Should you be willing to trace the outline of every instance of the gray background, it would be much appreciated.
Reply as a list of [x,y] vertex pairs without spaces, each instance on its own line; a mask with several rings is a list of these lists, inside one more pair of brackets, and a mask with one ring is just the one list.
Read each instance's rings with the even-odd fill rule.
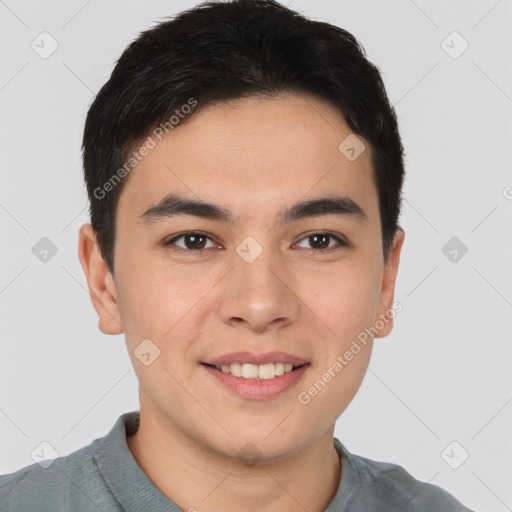
[[[511,380],[512,232],[511,116],[512,112],[512,1],[342,0],[295,0],[289,5],[309,16],[333,23],[353,32],[382,71],[391,101],[396,107],[406,152],[407,176],[402,222],[406,235],[395,299],[404,304],[391,336],[376,341],[370,369],[358,395],[337,423],[336,434],[353,453],[402,465],[417,478],[444,487],[473,510],[512,511],[512,384]],[[0,271],[1,345],[0,421],[0,473],[8,473],[33,462],[30,454],[45,440],[63,456],[106,434],[121,413],[138,408],[137,383],[122,337],[101,334],[77,255],[78,227],[87,221],[87,200],[81,173],[80,146],[85,112],[124,48],[137,34],[157,20],[197,4],[193,1],[32,1],[0,0],[1,74],[0,78],[1,162],[0,216],[3,251]],[[42,262],[31,249],[45,236],[58,248]],[[56,52],[44,59],[30,46],[33,41],[39,52],[51,50],[52,38],[59,44]],[[466,450],[470,457],[455,470],[462,459]],[[455,245],[441,250],[453,236]],[[460,55],[465,40],[470,46]]]

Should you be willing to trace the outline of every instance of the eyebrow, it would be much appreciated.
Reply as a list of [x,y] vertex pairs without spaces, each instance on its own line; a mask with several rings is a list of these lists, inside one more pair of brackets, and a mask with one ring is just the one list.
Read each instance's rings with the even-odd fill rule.
[[[179,215],[189,215],[211,220],[235,224],[235,218],[232,212],[223,206],[200,200],[186,198],[176,194],[168,194],[156,205],[150,207],[140,215],[139,220],[142,224],[149,225],[159,221]],[[362,221],[367,221],[368,217],[363,209],[354,201],[346,196],[330,196],[300,201],[278,213],[277,220],[279,224],[291,223],[300,219],[328,215],[350,216]]]

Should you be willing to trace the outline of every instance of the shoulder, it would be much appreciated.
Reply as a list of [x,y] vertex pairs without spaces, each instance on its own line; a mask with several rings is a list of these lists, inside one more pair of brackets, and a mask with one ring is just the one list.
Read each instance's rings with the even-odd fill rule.
[[0,509],[4,512],[19,512],[29,510],[37,510],[41,512],[60,510],[90,511],[107,510],[122,510],[118,506],[101,476],[92,453],[92,446],[88,445],[67,456],[57,458],[52,461],[44,461],[45,464],[32,464],[12,473],[0,476]]
[[403,512],[431,512],[435,511],[450,512],[472,512],[449,493],[437,485],[421,481],[414,477],[400,465],[372,460],[349,452],[346,448],[342,447],[345,458],[350,465],[360,490],[354,497],[355,502],[362,507],[361,510],[376,507],[380,510],[403,510]]

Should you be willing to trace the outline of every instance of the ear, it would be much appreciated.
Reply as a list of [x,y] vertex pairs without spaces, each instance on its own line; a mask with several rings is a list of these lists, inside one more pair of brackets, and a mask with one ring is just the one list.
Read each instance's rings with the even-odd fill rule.
[[78,255],[81,264],[86,276],[92,302],[95,309],[99,317],[99,329],[105,334],[119,334],[123,333],[123,327],[120,321],[120,314],[116,296],[116,286],[112,275],[106,263],[101,254],[96,234],[91,224],[85,224],[80,227],[79,234]]
[[395,286],[398,270],[401,251],[405,236],[404,229],[398,228],[394,236],[392,244],[389,250],[388,258],[384,268],[383,280],[380,295],[380,299],[378,311],[375,320],[374,325],[384,323],[384,325],[375,335],[376,338],[386,337],[392,331],[393,325],[393,317],[390,318],[389,311],[393,311],[393,305]]

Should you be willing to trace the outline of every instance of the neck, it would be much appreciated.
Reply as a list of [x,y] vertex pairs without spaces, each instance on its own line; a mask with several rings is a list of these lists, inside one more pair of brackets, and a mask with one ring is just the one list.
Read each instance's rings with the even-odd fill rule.
[[176,505],[185,511],[210,512],[221,510],[228,512],[243,510],[250,512],[269,512],[277,509],[283,512],[302,510],[323,512],[337,492],[341,476],[340,460],[333,443],[334,426],[312,444],[288,457],[270,461],[263,456],[252,464],[243,462],[239,459],[221,454],[204,445],[177,429],[173,425],[145,414],[141,407],[140,426],[135,435],[127,437],[127,444],[135,460],[155,486]]

